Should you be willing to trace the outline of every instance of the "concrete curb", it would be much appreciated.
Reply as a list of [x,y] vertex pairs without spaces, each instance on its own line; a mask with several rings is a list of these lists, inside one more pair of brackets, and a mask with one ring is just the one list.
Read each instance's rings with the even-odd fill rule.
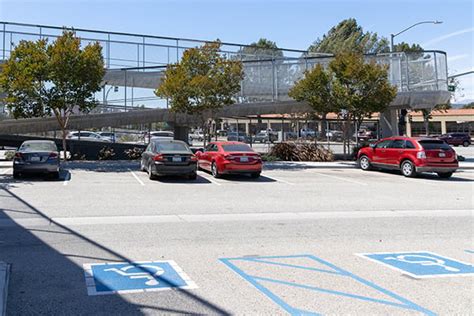
[[8,288],[10,269],[10,265],[4,262],[0,262],[0,316],[6,316],[6,306],[7,302]]

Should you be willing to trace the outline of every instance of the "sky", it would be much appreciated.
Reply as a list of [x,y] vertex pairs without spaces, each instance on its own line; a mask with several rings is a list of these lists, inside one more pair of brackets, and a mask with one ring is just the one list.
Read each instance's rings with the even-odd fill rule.
[[[376,32],[380,35],[389,38],[391,33],[396,33],[417,22],[428,20],[440,20],[442,24],[426,24],[420,25],[396,37],[395,42],[419,43],[425,49],[442,50],[448,53],[448,71],[450,75],[474,70],[474,39],[473,0],[467,0],[404,0],[400,1],[384,0],[322,0],[275,0],[271,1],[257,0],[194,0],[171,1],[157,0],[42,0],[0,0],[0,21],[29,23],[155,35],[210,40],[219,39],[225,42],[246,43],[254,42],[263,37],[276,42],[279,47],[299,49],[307,49],[310,44],[343,19],[354,18],[367,31]],[[474,99],[474,75],[459,77],[462,90],[457,92],[455,102],[466,102]]]

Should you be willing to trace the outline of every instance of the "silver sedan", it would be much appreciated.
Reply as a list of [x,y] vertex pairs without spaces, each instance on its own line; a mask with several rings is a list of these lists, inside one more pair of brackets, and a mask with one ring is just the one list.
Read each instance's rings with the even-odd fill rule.
[[19,149],[15,152],[15,156],[13,162],[13,177],[18,178],[22,175],[28,173],[35,173],[48,174],[55,178],[59,178],[60,159],[58,150],[56,144],[52,141],[32,140],[23,142]]

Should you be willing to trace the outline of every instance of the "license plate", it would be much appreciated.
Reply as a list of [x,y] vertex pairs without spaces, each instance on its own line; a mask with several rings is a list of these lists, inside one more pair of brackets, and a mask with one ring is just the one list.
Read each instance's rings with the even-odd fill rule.
[[248,157],[240,157],[240,162],[248,162]]
[[41,157],[32,157],[31,156],[30,161],[41,161]]
[[444,153],[439,153],[439,157],[446,157],[446,154]]
[[181,160],[182,162],[181,157],[172,157],[172,162],[181,162]]

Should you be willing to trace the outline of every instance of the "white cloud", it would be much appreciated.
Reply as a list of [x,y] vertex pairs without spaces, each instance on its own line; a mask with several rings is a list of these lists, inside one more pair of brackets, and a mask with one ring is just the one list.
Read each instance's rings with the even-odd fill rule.
[[449,38],[457,36],[465,33],[469,33],[474,31],[474,27],[469,28],[460,30],[444,35],[434,38],[426,42],[421,45],[423,47],[432,46],[430,45],[436,44]]

